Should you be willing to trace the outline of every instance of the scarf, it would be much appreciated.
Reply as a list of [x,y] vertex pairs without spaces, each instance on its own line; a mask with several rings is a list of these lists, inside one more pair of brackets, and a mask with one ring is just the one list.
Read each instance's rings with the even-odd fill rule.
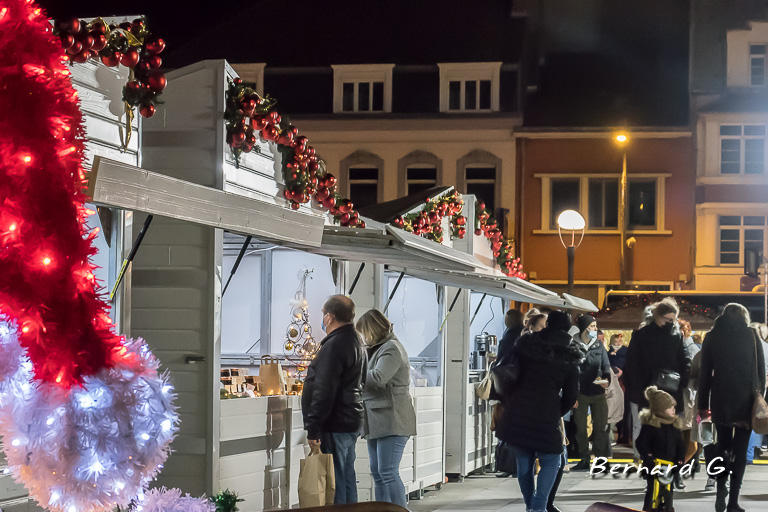
[[664,415],[660,415],[653,413],[650,409],[646,408],[641,411],[639,416],[642,424],[654,427],[659,428],[663,425],[673,425],[677,430],[682,430],[683,424],[683,419],[677,416],[672,417]]

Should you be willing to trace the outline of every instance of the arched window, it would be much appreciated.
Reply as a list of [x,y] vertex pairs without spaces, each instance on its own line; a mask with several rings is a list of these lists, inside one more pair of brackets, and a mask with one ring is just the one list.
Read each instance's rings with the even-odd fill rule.
[[383,159],[374,154],[361,150],[351,154],[340,162],[340,190],[352,201],[356,209],[376,204],[382,201],[380,181],[383,173]]
[[500,204],[500,183],[501,159],[489,152],[481,150],[476,150],[469,153],[457,161],[457,166],[459,190],[464,193],[473,195],[485,202],[487,208],[493,213]]
[[400,197],[420,192],[442,184],[442,160],[432,153],[418,150],[410,153],[398,161],[398,192]]

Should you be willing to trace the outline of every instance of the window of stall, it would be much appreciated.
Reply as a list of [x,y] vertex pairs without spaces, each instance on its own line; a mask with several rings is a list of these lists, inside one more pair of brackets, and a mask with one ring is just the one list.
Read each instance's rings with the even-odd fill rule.
[[[411,370],[412,384],[418,386],[442,386],[442,366],[444,335],[440,330],[442,303],[440,287],[430,282],[410,277],[404,277],[396,291],[385,314],[393,324],[394,332],[405,348],[411,361]],[[386,297],[389,297],[397,282],[399,275],[394,273],[387,273],[385,281]]]
[[497,342],[502,338],[505,329],[504,318],[506,311],[506,305],[503,299],[477,292],[471,292],[470,305],[470,357],[473,350],[476,350],[474,341],[476,336],[486,333],[497,337]]

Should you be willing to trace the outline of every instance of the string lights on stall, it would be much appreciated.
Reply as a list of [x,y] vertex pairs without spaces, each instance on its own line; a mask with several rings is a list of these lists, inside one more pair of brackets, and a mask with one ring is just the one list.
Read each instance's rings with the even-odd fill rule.
[[[662,300],[665,296],[655,293],[641,294],[622,298],[621,302],[604,308],[592,314],[597,318],[618,311],[629,308],[644,308]],[[703,305],[693,303],[685,298],[675,298],[681,313],[691,316],[702,316],[714,320],[717,316],[717,311],[713,308]]]
[[309,321],[308,303],[306,296],[307,280],[312,278],[313,270],[303,269],[298,273],[299,286],[295,295],[291,302],[291,321],[286,330],[284,349],[287,359],[296,365],[291,376],[302,383],[305,373],[319,346],[312,333],[312,327]]

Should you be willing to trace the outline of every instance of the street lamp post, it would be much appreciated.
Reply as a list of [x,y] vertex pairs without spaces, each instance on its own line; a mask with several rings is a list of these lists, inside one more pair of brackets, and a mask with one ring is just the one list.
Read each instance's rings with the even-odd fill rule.
[[[574,273],[575,251],[582,241],[584,236],[585,224],[585,220],[579,212],[574,210],[564,210],[557,218],[558,231],[561,242],[567,251],[568,271],[568,293],[573,295],[574,279]],[[570,236],[567,235],[570,230]]]
[[626,266],[625,245],[627,221],[626,219],[627,211],[628,177],[627,179],[627,157],[626,146],[629,141],[628,135],[621,133],[615,137],[616,144],[623,150],[622,167],[622,172],[620,181],[619,202],[619,214],[618,218],[619,222],[620,240],[620,286],[622,289],[626,288]]

